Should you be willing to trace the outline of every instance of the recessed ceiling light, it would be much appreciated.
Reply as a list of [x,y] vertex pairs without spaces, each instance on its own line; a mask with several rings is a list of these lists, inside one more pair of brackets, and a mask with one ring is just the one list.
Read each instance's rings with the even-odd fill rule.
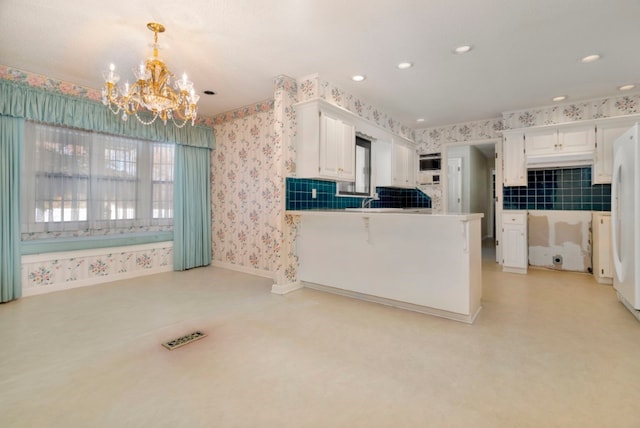
[[551,99],[555,102],[563,101],[567,99],[567,96],[563,96],[565,95],[561,96],[557,96]]
[[356,82],[361,82],[365,80],[366,78],[366,76],[362,75],[354,75],[353,77],[352,75],[352,80]]
[[412,62],[402,62],[397,65],[397,68],[402,70],[410,68],[414,65],[413,64]]
[[459,54],[461,54],[469,52],[472,48],[472,46],[468,45],[462,45],[455,48],[454,49],[454,53]]
[[419,118],[415,120],[417,121],[415,122],[421,123],[425,121],[425,119],[423,118]]
[[581,57],[581,62],[584,63],[590,63],[598,60],[602,57],[598,54],[594,54],[586,56],[582,58]]
[[203,93],[207,95],[215,95],[216,93],[214,91],[210,90],[204,90]]
[[618,87],[618,90],[623,91],[631,90],[631,89],[635,88],[635,85],[633,84],[629,84],[625,85]]

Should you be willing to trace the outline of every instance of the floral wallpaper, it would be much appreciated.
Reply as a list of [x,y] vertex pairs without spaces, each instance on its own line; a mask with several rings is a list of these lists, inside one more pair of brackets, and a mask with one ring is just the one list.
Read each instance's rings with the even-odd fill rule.
[[418,153],[428,153],[441,152],[443,144],[466,141],[475,141],[488,139],[501,138],[501,132],[503,129],[503,124],[501,119],[490,119],[436,127],[427,128],[415,130],[415,140],[418,145]]
[[[211,183],[212,199],[212,247],[214,260],[245,267],[271,272],[275,269],[278,248],[281,244],[278,217],[281,210],[283,191],[281,181],[276,173],[281,156],[275,146],[273,102],[245,108],[216,117],[214,130],[216,138],[216,147],[212,154]],[[265,110],[264,105],[269,105],[271,109]],[[252,114],[241,113],[250,111]]]
[[23,71],[12,68],[6,66],[0,65],[0,79],[23,83],[44,89],[65,94],[87,98],[97,101],[101,101],[101,94],[100,90],[84,87],[74,84],[53,79],[37,74]]
[[[446,144],[465,141],[474,141],[501,138],[501,132],[503,129],[503,124],[501,119],[490,119],[485,120],[469,122],[444,126],[419,129],[415,131],[415,140],[418,145],[418,153],[436,153],[442,151],[442,146]],[[441,184],[435,184],[433,185],[420,185],[419,188],[431,198],[434,212],[441,212],[443,208],[443,189]]]
[[36,294],[79,286],[113,281],[124,278],[144,274],[171,271],[173,267],[173,253],[172,242],[161,242],[153,244],[145,244],[140,246],[120,247],[116,253],[113,248],[104,249],[104,253],[93,249],[91,252],[81,251],[58,253],[49,253],[45,255],[22,256],[22,281],[23,295],[27,296]]
[[413,128],[409,127],[394,119],[383,111],[328,82],[320,79],[319,75],[315,74],[298,79],[298,84],[299,90],[298,99],[300,102],[315,98],[320,98],[335,105],[343,108],[371,122],[396,134],[413,141],[415,138]]
[[288,224],[285,218],[285,176],[295,173],[295,149],[293,145],[293,135],[295,131],[295,118],[292,106],[296,101],[297,84],[295,80],[284,76],[278,76],[274,83],[274,99],[222,114],[214,118],[214,130],[216,137],[216,147],[212,154],[212,174],[211,178],[212,202],[213,259],[218,262],[261,271],[275,275],[277,283],[295,282],[297,278],[297,260],[290,245]]
[[515,129],[528,127],[575,122],[579,121],[636,114],[640,113],[640,94],[632,94],[624,96],[604,98],[587,101],[508,112],[503,113],[503,121],[505,129]]
[[275,100],[274,110],[275,116],[275,133],[277,144],[282,156],[282,161],[277,171],[278,179],[281,185],[282,195],[280,211],[278,218],[280,226],[280,236],[282,243],[278,256],[275,272],[275,286],[282,287],[298,284],[298,260],[295,250],[295,242],[297,234],[297,220],[285,215],[286,203],[286,176],[295,175],[296,167],[296,150],[294,144],[294,139],[296,131],[296,121],[294,105],[298,100],[298,86],[296,80],[286,76],[278,76],[275,81],[275,90],[274,94]]

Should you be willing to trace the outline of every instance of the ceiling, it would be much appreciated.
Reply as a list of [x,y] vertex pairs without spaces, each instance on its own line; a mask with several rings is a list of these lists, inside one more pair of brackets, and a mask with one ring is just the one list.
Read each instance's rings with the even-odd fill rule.
[[[216,96],[202,95],[199,105],[200,115],[211,116],[273,97],[273,78],[281,74],[296,78],[314,73],[415,129],[499,117],[502,112],[551,105],[553,96],[567,95],[567,102],[621,95],[617,88],[626,83],[640,84],[640,57],[638,53],[640,0],[193,0],[187,1],[149,0],[0,0],[0,64],[97,89],[102,88],[102,71],[115,62],[123,81],[134,76],[129,70],[151,54],[152,33],[145,26],[150,21],[163,23],[168,31],[160,35],[161,57],[178,77],[186,70],[198,90],[215,90]],[[467,54],[453,54],[454,46],[469,44],[474,48]],[[602,59],[585,65],[579,59],[595,52]],[[409,70],[400,70],[395,66],[405,60],[415,64]],[[365,74],[366,80],[357,84],[349,78],[355,74]]]

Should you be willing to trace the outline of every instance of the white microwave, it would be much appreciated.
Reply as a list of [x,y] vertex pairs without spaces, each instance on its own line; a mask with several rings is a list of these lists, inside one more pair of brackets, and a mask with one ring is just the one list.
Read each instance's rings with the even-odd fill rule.
[[430,154],[421,154],[419,157],[419,171],[441,171],[441,153],[432,153]]

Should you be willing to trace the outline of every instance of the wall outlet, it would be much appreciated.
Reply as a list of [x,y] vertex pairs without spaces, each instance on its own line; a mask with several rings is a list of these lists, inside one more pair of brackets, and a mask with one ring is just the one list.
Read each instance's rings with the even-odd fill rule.
[[316,199],[317,197],[317,192],[315,188],[313,188],[311,194],[312,199]]

